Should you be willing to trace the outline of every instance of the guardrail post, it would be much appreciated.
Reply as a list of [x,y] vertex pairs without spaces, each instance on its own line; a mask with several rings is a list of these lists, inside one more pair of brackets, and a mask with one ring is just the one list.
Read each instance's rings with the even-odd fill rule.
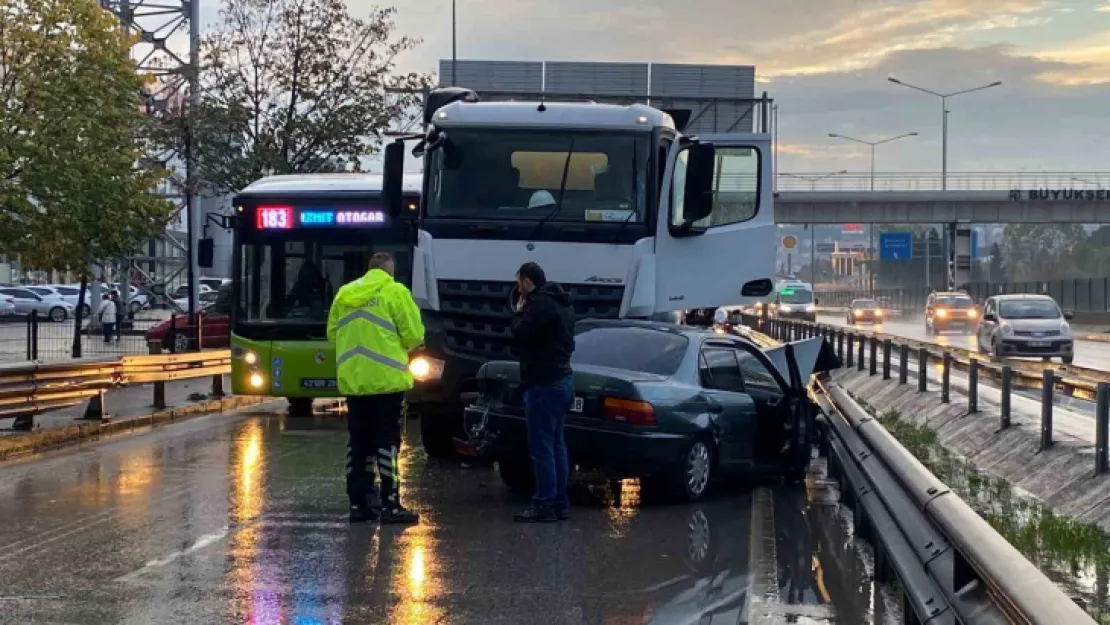
[[891,376],[891,367],[892,343],[890,339],[884,339],[883,344],[883,380],[890,380]]
[[944,351],[942,359],[942,377],[941,400],[942,403],[950,403],[950,375],[952,358],[950,352]]
[[165,389],[165,383],[161,381],[157,381],[153,383],[153,407],[157,410],[161,410],[166,408]]
[[854,335],[848,332],[846,339],[846,350],[847,362],[846,366],[850,369],[854,366]]
[[168,352],[172,354],[176,352],[176,339],[177,317],[176,313],[172,313],[170,318],[171,323],[170,328],[166,335],[169,340]]
[[836,350],[838,358],[842,363],[844,360],[844,333],[839,330],[835,332],[836,340]]
[[1052,446],[1053,442],[1052,424],[1053,414],[1053,394],[1055,378],[1055,372],[1049,369],[1045,369],[1042,375],[1041,412],[1041,450],[1045,450]]
[[1011,406],[1012,384],[1012,368],[1008,365],[1003,365],[1001,372],[1002,377],[1001,384],[1000,429],[1007,429],[1011,424]]
[[899,356],[900,360],[899,371],[899,384],[906,384],[908,380],[908,372],[909,350],[909,345],[904,343],[900,345],[900,351]]
[[33,339],[33,316],[36,312],[32,310],[32,314],[26,319],[26,360],[30,361],[34,360],[33,355],[33,349],[32,345]]
[[976,357],[971,357],[969,364],[969,368],[968,375],[969,379],[968,398],[968,410],[969,414],[978,413],[978,383],[979,361]]
[[863,335],[859,336],[858,351],[858,361],[857,365],[859,371],[863,371],[865,367],[865,353],[867,337]]
[[878,337],[872,336],[870,340],[870,350],[869,373],[870,377],[876,375],[877,371]]
[[1096,399],[1096,431],[1095,464],[1095,475],[1105,474],[1110,469],[1110,464],[1108,460],[1110,445],[1110,384],[1104,382],[1098,384]]
[[92,397],[87,404],[86,409],[81,419],[93,421],[108,421],[108,416],[105,398],[105,391],[101,390],[98,394]]
[[215,374],[212,378],[212,388],[211,397],[224,397],[226,394],[224,390],[224,378],[223,374]]
[[928,356],[927,348],[923,347],[919,347],[918,378],[918,392],[924,393],[927,389],[927,378]]

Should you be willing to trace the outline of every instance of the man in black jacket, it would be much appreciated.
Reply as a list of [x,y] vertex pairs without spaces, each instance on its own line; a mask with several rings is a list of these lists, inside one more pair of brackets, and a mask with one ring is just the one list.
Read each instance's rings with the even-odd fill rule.
[[530,454],[534,462],[536,489],[531,506],[514,517],[516,521],[526,523],[551,522],[569,519],[569,502],[567,496],[569,465],[564,437],[565,415],[571,406],[574,392],[570,359],[574,349],[573,333],[575,317],[568,294],[558,284],[548,282],[541,267],[532,261],[521,266],[516,277],[519,296],[513,321],[513,350],[520,359],[520,372],[525,404]]

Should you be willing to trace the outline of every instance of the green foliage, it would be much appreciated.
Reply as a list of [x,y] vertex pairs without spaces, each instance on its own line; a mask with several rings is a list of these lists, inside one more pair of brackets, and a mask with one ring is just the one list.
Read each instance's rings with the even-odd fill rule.
[[[362,159],[373,154],[385,131],[421,102],[418,90],[427,84],[427,78],[415,74],[395,75],[395,56],[416,46],[416,40],[394,36],[394,9],[374,9],[366,20],[351,16],[343,0],[224,0],[220,21],[202,42],[201,103],[169,129],[171,138],[182,153],[185,126],[192,124],[199,175],[210,192],[231,193],[268,174],[361,170]],[[408,93],[389,93],[396,88]]]
[[1079,224],[1009,224],[1004,228],[1002,247],[1003,265],[1012,281],[1024,281],[1051,278],[1059,278],[1075,267],[1074,260],[1074,251],[1086,238],[1086,233]]
[[124,255],[162,229],[173,207],[169,202],[151,194],[161,175],[137,167],[148,122],[141,112],[139,96],[143,83],[129,56],[131,42],[121,30],[117,21],[93,0],[22,0],[0,4],[0,168],[0,249],[34,268],[84,271],[91,261]]

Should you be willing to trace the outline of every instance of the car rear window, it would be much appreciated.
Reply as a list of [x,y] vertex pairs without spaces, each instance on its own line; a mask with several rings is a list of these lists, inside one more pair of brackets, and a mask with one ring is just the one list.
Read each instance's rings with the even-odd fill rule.
[[688,339],[684,336],[656,329],[623,327],[589,328],[575,336],[575,350],[571,360],[572,364],[583,364],[650,373],[665,376],[673,375],[682,363],[688,348]]
[[973,302],[970,297],[950,296],[942,296],[937,298],[937,305],[959,309],[966,308],[970,308],[973,306]]

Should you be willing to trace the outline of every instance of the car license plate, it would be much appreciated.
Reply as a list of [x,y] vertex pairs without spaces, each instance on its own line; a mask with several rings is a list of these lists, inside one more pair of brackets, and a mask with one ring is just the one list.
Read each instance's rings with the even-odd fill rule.
[[337,388],[337,380],[334,378],[301,378],[300,383],[301,390],[328,390]]
[[584,398],[577,396],[575,396],[572,403],[571,412],[582,413],[584,409]]
[[1050,342],[1046,341],[1030,341],[1029,344],[1032,347],[1040,347],[1042,348],[1050,346]]

